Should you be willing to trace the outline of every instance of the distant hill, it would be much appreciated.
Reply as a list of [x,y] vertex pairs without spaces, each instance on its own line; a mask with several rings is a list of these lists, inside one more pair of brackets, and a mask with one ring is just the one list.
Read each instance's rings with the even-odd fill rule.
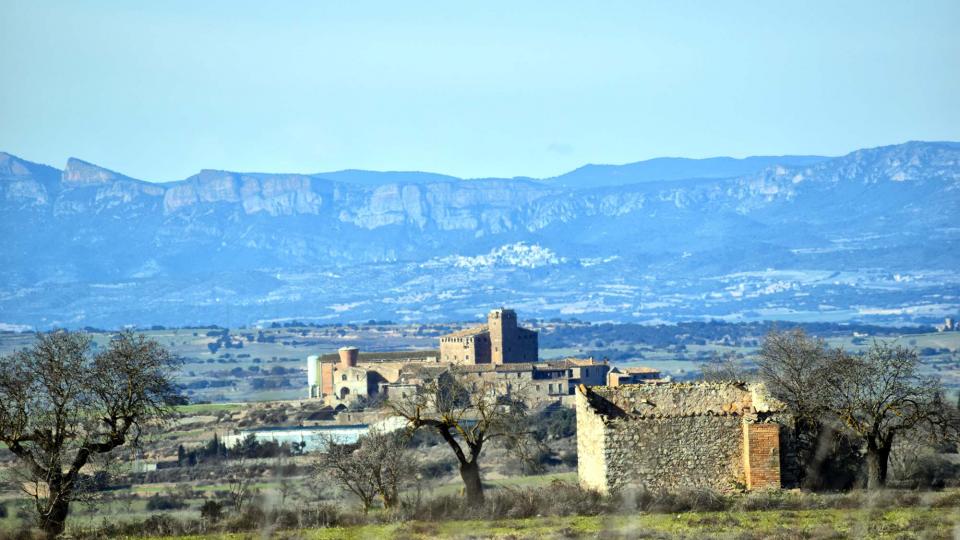
[[333,172],[319,173],[310,176],[327,179],[338,182],[348,183],[367,186],[376,186],[395,183],[402,184],[420,184],[455,181],[461,178],[446,175],[424,172],[406,172],[388,171],[384,172],[361,170],[342,170]]
[[727,178],[751,174],[773,166],[805,167],[827,160],[824,156],[789,156],[754,156],[741,159],[726,157],[718,157],[702,159],[674,158],[659,158],[622,165],[586,165],[575,170],[549,180],[566,187],[580,189],[607,186],[625,185],[648,182],[703,178]]
[[312,174],[275,174],[204,170],[184,180],[160,184],[142,181],[72,157],[62,171],[0,152],[0,327],[111,326],[126,324],[234,324],[289,318],[323,321],[469,319],[501,304],[513,306],[525,316],[635,321],[790,318],[927,324],[960,311],[960,144],[911,142],[858,151],[836,158],[798,156],[695,160],[667,158],[619,166],[587,166],[553,179],[462,179],[429,173],[349,171]]

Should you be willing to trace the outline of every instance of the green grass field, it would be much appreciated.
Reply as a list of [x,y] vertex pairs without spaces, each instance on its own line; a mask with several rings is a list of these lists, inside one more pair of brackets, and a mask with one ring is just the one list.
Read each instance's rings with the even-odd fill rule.
[[193,415],[197,416],[206,415],[212,415],[222,411],[233,412],[239,412],[249,405],[245,403],[211,403],[209,404],[196,404],[184,405],[176,407],[177,412],[187,415]]
[[[348,539],[422,539],[441,538],[458,539],[481,538],[517,539],[584,538],[728,538],[732,539],[801,538],[825,539],[830,538],[955,538],[960,532],[960,510],[953,508],[906,508],[878,511],[868,509],[725,512],[690,512],[679,514],[652,514],[554,517],[484,521],[407,522],[282,532],[272,530],[269,536],[321,540]],[[263,538],[264,531],[253,533],[184,537],[232,540]]]

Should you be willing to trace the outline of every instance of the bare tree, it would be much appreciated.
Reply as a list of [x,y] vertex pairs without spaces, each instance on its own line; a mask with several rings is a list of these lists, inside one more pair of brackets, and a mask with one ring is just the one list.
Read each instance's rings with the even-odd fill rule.
[[818,486],[823,479],[821,469],[832,453],[838,436],[833,428],[838,426],[824,424],[827,405],[824,375],[836,353],[828,348],[823,340],[809,337],[801,328],[784,332],[770,332],[765,338],[757,357],[758,375],[772,395],[787,405],[792,414],[793,438],[797,444],[799,467],[798,471],[800,484]]
[[319,477],[330,476],[345,489],[358,497],[365,513],[372,507],[378,492],[378,487],[364,460],[355,455],[359,450],[360,443],[339,443],[331,437],[326,437],[323,443],[325,451],[319,453],[315,465],[315,474]]
[[785,332],[771,332],[765,338],[758,354],[757,362],[761,379],[773,396],[786,404],[801,422],[818,422],[825,408],[823,376],[833,354],[827,347],[823,340],[808,337],[801,328]]
[[253,482],[253,476],[250,470],[245,466],[246,458],[242,453],[236,462],[228,478],[228,491],[231,503],[236,514],[241,514],[245,503],[253,496],[251,489]]
[[886,484],[889,457],[896,436],[921,426],[931,427],[943,433],[956,428],[956,420],[948,404],[944,402],[942,385],[938,379],[917,374],[918,357],[915,351],[899,346],[893,346],[880,342],[875,342],[867,352],[858,354],[838,354],[828,370],[824,371],[823,381],[829,393],[828,402],[830,408],[846,426],[865,441],[868,472],[868,489],[882,488]]
[[368,463],[374,482],[381,497],[385,508],[394,508],[399,504],[399,489],[414,477],[418,469],[416,460],[407,447],[409,439],[409,434],[403,430],[384,432],[373,430],[361,438],[360,451],[360,458]]
[[425,384],[412,396],[387,403],[393,411],[406,419],[413,430],[424,428],[433,429],[445,440],[458,460],[460,476],[464,483],[467,501],[474,505],[482,503],[484,496],[479,466],[479,459],[486,443],[497,439],[518,453],[524,454],[531,438],[527,423],[528,408],[521,398],[523,389],[513,389],[502,381],[489,381],[479,377],[472,377],[456,370],[449,370]]
[[281,498],[281,505],[282,507],[286,505],[286,501],[289,496],[295,492],[296,488],[295,484],[289,478],[285,476],[281,476],[279,480],[278,490]]
[[719,356],[715,356],[700,366],[703,380],[708,381],[728,381],[732,380],[743,381],[749,380],[753,377],[736,358],[736,353],[731,352]]
[[160,343],[126,331],[114,337],[102,352],[92,356],[90,337],[84,334],[59,331],[38,336],[32,348],[0,358],[0,439],[20,461],[26,481],[20,485],[34,500],[39,525],[50,538],[63,533],[70,505],[83,491],[81,471],[95,455],[105,454],[129,442],[135,445],[146,426],[170,417],[173,405],[182,399],[172,381],[177,362]]
[[393,508],[398,505],[400,488],[414,477],[417,471],[417,461],[407,447],[409,435],[403,431],[383,432],[372,430],[360,438],[356,444],[339,444],[328,439],[327,444],[328,451],[318,458],[318,472],[330,474],[346,489],[358,496],[367,512],[376,496],[380,496],[385,508]]

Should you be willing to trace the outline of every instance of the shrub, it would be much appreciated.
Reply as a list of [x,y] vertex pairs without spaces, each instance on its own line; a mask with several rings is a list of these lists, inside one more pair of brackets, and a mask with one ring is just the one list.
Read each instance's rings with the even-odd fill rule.
[[949,493],[942,496],[933,501],[930,506],[936,508],[960,508],[960,491],[956,491]]
[[534,488],[505,488],[489,491],[482,506],[478,507],[468,507],[461,496],[442,496],[429,500],[415,508],[409,517],[424,521],[438,521],[450,519],[462,519],[466,517],[480,519],[524,518],[542,515],[556,516],[579,515],[593,515],[611,511],[610,500],[593,491],[583,489],[577,485],[555,480],[548,487]]
[[28,525],[25,525],[20,528],[7,531],[0,530],[0,540],[41,540],[47,537],[41,531],[33,528]]
[[605,498],[595,491],[583,489],[578,485],[555,480],[549,487],[541,490],[546,502],[543,506],[543,513],[547,515],[563,516],[572,515],[595,515],[611,511],[610,501]]
[[557,439],[571,437],[576,434],[576,412],[568,408],[548,408],[532,418],[534,437],[539,441],[543,441],[549,439]]
[[803,502],[800,497],[780,491],[764,491],[759,491],[751,492],[738,499],[736,505],[740,510],[749,511],[775,510],[781,509],[797,510],[803,508]]
[[201,518],[213,524],[217,523],[221,520],[223,513],[223,504],[220,502],[212,500],[207,500],[200,508],[200,512]]
[[434,498],[426,501],[415,509],[413,517],[420,520],[427,521],[438,521],[447,519],[452,516],[462,515],[465,511],[462,497],[453,495],[447,495]]
[[939,454],[931,453],[922,454],[911,460],[908,463],[898,475],[899,484],[903,487],[914,489],[922,489],[926,488],[941,489],[950,484],[957,484],[960,479],[960,465]]
[[[454,473],[456,466],[454,462],[448,459],[446,460],[432,461],[421,464],[421,474],[426,478],[441,478]],[[418,433],[425,430],[418,430]]]
[[638,510],[656,513],[675,513],[691,511],[720,511],[729,509],[732,505],[732,501],[729,497],[707,488],[692,489],[676,492],[662,491],[652,491],[641,488],[624,492],[620,497],[623,505]]
[[143,535],[162,536],[170,536],[178,534],[181,528],[177,520],[166,514],[157,514],[147,518],[147,519],[133,527],[136,532]]
[[165,495],[155,494],[147,500],[146,509],[149,511],[157,511],[176,510],[186,508],[190,505],[173,495]]
[[228,532],[240,532],[258,529],[267,523],[267,516],[259,505],[253,504],[248,504],[242,513],[232,517],[229,521],[225,522],[224,527]]
[[578,454],[574,451],[563,451],[560,456],[561,461],[565,466],[570,467],[576,467],[578,464]]
[[341,512],[340,508],[333,504],[325,503],[319,503],[314,506],[301,509],[301,518],[302,526],[307,527],[328,527],[340,525],[343,521],[341,517]]

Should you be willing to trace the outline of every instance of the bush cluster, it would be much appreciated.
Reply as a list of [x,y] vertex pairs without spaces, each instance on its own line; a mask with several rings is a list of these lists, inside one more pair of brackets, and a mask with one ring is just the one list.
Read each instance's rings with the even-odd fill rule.
[[590,490],[586,490],[576,485],[560,481],[553,481],[549,487],[520,489],[514,488],[505,488],[487,492],[483,506],[469,506],[463,497],[455,496],[442,496],[412,507],[408,505],[401,510],[404,514],[404,518],[425,521],[439,521],[459,519],[484,519],[491,520],[509,518],[524,518],[541,516],[595,515],[614,511],[616,507],[615,501]]
[[172,495],[165,495],[155,494],[149,498],[146,504],[146,510],[152,511],[176,510],[185,508],[189,506],[186,502],[179,497]]

